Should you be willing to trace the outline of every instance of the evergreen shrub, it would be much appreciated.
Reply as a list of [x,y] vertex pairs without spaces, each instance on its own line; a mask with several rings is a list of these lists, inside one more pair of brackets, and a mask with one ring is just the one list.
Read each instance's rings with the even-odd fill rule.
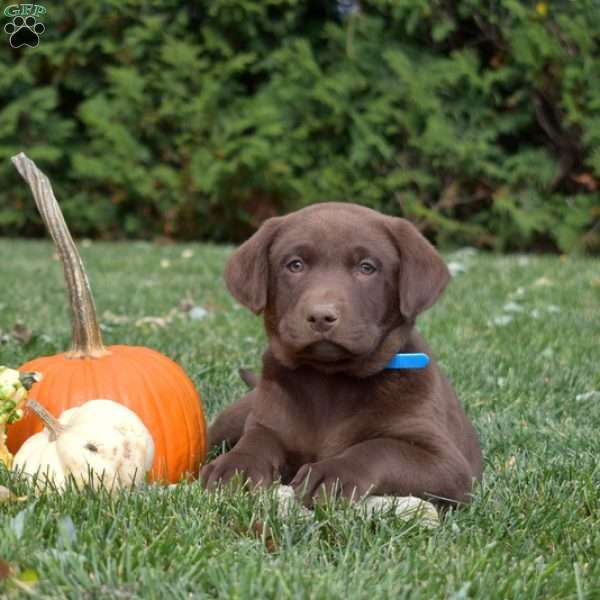
[[502,250],[600,251],[600,5],[597,0],[530,2],[514,0],[370,0],[366,1],[216,0],[205,2],[119,0],[67,0],[47,6],[48,13],[39,18],[46,27],[37,48],[11,48],[6,34],[0,48],[0,234],[39,235],[43,230],[26,186],[19,181],[7,157],[23,149],[50,174],[67,219],[76,235],[106,238],[172,238],[240,241],[266,217],[320,200],[348,200],[412,219],[428,236],[442,244],[468,244]]

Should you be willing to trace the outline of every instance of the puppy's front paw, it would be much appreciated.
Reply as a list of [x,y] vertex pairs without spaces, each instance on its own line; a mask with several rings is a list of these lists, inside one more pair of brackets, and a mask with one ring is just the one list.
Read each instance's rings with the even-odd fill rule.
[[374,486],[374,482],[370,481],[367,475],[359,472],[349,462],[342,458],[333,458],[314,463],[306,464],[301,467],[290,484],[294,489],[296,496],[300,498],[305,506],[310,507],[320,496],[331,497],[341,496],[353,500],[358,500],[370,492]]
[[269,462],[250,455],[233,451],[231,451],[218,457],[213,461],[203,467],[200,473],[200,477],[202,484],[205,488],[210,489],[219,484],[226,484],[235,477],[241,480],[242,483],[249,481],[252,487],[262,486],[266,487],[270,486],[277,477],[276,469]]

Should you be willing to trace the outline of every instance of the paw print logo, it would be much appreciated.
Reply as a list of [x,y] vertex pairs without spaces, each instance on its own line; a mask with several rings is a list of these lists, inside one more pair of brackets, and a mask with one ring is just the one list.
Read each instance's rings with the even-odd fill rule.
[[24,18],[20,16],[16,16],[12,20],[4,26],[4,30],[10,37],[9,42],[12,47],[17,48],[26,45],[33,48],[37,47],[39,43],[39,36],[44,33],[45,27],[42,23],[37,21],[35,17],[31,16]]

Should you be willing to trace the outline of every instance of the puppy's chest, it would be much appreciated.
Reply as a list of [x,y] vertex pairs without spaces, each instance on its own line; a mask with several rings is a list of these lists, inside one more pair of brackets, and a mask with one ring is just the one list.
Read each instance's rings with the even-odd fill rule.
[[372,395],[366,394],[359,387],[320,385],[298,385],[282,391],[281,407],[276,428],[294,462],[301,464],[322,460],[336,455],[353,445],[372,437],[376,428],[377,412],[374,408],[375,400]]

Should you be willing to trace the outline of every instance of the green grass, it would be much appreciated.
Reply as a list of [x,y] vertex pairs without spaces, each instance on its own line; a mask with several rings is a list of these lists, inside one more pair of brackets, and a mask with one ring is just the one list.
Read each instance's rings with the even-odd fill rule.
[[[421,328],[458,391],[482,438],[486,464],[485,479],[471,507],[448,516],[440,528],[432,532],[390,516],[367,522],[344,507],[321,508],[311,524],[294,515],[282,521],[271,503],[244,493],[206,494],[197,484],[183,485],[172,491],[154,487],[112,498],[90,492],[30,497],[26,503],[0,505],[0,555],[18,574],[32,568],[40,579],[31,592],[39,598],[423,598],[545,598],[600,598],[600,535],[599,518],[600,398],[584,393],[600,389],[600,272],[597,261],[548,257],[500,257],[456,252],[446,258],[463,263],[467,271],[456,276],[440,303],[421,319]],[[256,368],[265,342],[260,320],[235,305],[222,286],[222,266],[229,250],[211,245],[92,244],[82,249],[101,316],[105,311],[131,319],[124,324],[103,316],[105,342],[149,345],[178,360],[200,389],[209,419],[245,390],[236,373],[240,365]],[[20,319],[35,333],[28,346],[11,339],[0,345],[0,363],[15,366],[30,358],[67,349],[70,330],[61,270],[48,243],[0,240],[1,268],[0,329],[9,330]],[[210,313],[201,321],[175,317],[165,328],[135,327],[136,318],[167,315],[188,293]],[[6,580],[0,584],[0,597],[27,596]],[[271,531],[267,537],[256,534],[255,520],[269,523]],[[502,309],[511,300],[524,310],[510,313]],[[505,312],[514,318],[502,326],[493,321]],[[26,491],[23,482],[7,481],[18,491]],[[185,248],[194,251],[191,258],[181,257]],[[0,483],[7,483],[6,471],[0,473]]]

